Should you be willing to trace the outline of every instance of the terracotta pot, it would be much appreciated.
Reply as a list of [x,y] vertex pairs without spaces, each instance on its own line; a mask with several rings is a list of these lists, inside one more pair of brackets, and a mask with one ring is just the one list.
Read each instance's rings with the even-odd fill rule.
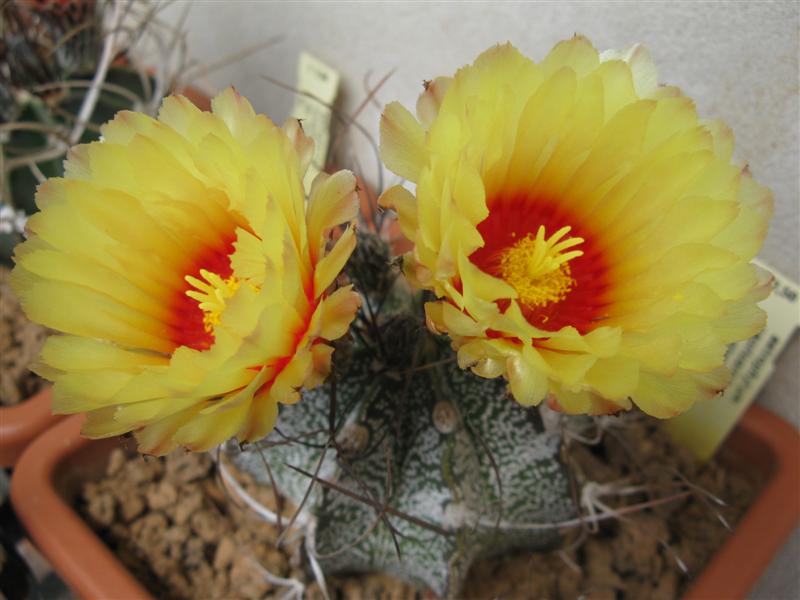
[[745,414],[737,427],[725,443],[724,448],[730,452],[728,456],[737,457],[743,464],[763,477],[764,484],[755,500],[736,526],[734,532],[695,580],[683,600],[734,599],[745,597],[800,520],[800,435],[794,427],[764,408],[753,404]]
[[[89,441],[78,436],[82,417],[74,416],[52,428],[30,445],[21,458],[12,479],[11,494],[12,505],[34,541],[66,582],[83,599],[123,598],[130,600],[151,598],[148,594],[72,508],[82,482],[100,477],[111,449],[121,442],[115,440]],[[800,435],[793,427],[764,408],[752,406],[727,442],[725,454],[745,471],[759,473],[764,483],[755,501],[738,524],[734,532],[692,585],[683,600],[731,599],[744,598],[794,527],[800,517],[800,503],[796,500],[800,489]]]
[[13,508],[39,550],[46,556],[60,576],[74,592],[83,598],[139,600],[152,599],[147,592],[81,518],[73,507],[84,481],[100,479],[111,450],[120,444],[120,439],[90,440],[80,437],[80,427],[84,417],[76,414],[64,420],[39,438],[23,453],[12,476],[11,495]]
[[62,419],[62,416],[55,416],[51,414],[51,388],[48,386],[33,396],[16,405],[0,408],[0,468],[13,467],[28,444],[41,433]]

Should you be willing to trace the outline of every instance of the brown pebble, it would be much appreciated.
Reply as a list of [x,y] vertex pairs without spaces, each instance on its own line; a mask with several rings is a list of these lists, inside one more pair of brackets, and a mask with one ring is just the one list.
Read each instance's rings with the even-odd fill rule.
[[167,585],[174,592],[174,596],[185,598],[193,596],[191,592],[192,589],[185,575],[178,570],[167,574],[165,581]]
[[132,485],[141,485],[155,481],[163,474],[164,468],[161,460],[156,458],[146,458],[142,456],[137,456],[128,461],[124,466],[122,477],[125,482]]
[[183,527],[173,526],[165,531],[161,540],[161,547],[164,554],[171,559],[182,561],[184,556],[184,542],[189,538],[189,532],[187,528]]
[[18,298],[11,289],[9,281],[10,271],[6,266],[0,264],[0,405],[7,406],[17,404],[35,394],[44,384],[43,380],[31,372],[28,368],[38,355],[47,335],[47,330],[40,325],[30,322],[25,315]]
[[363,587],[361,582],[351,579],[347,579],[342,586],[343,596],[349,600],[366,600],[363,594]]
[[148,506],[153,510],[162,510],[171,506],[176,502],[178,495],[174,485],[168,481],[163,480],[158,483],[148,488],[146,494]]
[[263,560],[265,568],[272,573],[279,576],[283,576],[288,572],[289,568],[287,556],[279,550],[271,548],[266,550],[264,561]]
[[658,562],[654,560],[659,555],[659,540],[666,540],[669,535],[665,522],[661,519],[645,514],[635,514],[618,523],[619,532],[612,543],[614,569],[620,573],[632,573],[637,577],[651,577],[657,573]]
[[164,578],[169,574],[173,572],[179,572],[179,566],[178,561],[164,556],[151,556],[152,560],[149,562],[154,573],[159,577]]
[[256,536],[254,529],[251,527],[238,527],[233,533],[235,540],[238,545],[244,546],[248,546],[253,540]]
[[240,554],[236,555],[230,571],[230,579],[238,596],[250,599],[262,598],[271,586],[265,579],[250,555]]
[[674,569],[665,569],[658,580],[649,600],[671,600],[679,596],[678,595],[679,573]]
[[213,565],[216,570],[224,569],[232,563],[236,550],[236,546],[233,540],[230,536],[224,536],[217,546],[214,558]]
[[415,590],[412,586],[386,574],[371,574],[363,577],[364,593],[366,598],[381,598],[387,600],[414,600],[416,596]]
[[183,543],[189,538],[190,532],[188,528],[184,526],[175,525],[167,529],[164,533],[164,539],[170,542],[174,542]]
[[211,460],[206,454],[190,453],[179,450],[170,454],[166,460],[166,472],[169,479],[179,484],[191,482],[206,476],[211,468]]
[[214,582],[214,571],[207,562],[203,561],[197,564],[196,568],[189,572],[189,578],[196,590],[203,590],[207,595]]
[[156,546],[163,532],[167,526],[167,520],[164,514],[159,512],[151,512],[141,517],[132,523],[130,529],[134,543],[141,549],[146,552]]
[[242,584],[238,587],[238,595],[245,600],[259,600],[263,598],[266,593],[270,588],[269,584],[265,582],[262,583],[249,581]]
[[205,542],[214,543],[225,533],[224,529],[224,525],[220,517],[210,510],[199,510],[192,515],[191,520],[191,524],[192,530],[196,532]]
[[557,583],[556,585],[559,597],[564,598],[577,598],[581,596],[580,587],[581,575],[568,567],[566,568],[562,568],[557,574]]
[[125,498],[120,501],[120,514],[123,520],[128,524],[142,513],[145,507],[145,503],[140,495],[136,493],[126,495]]
[[87,510],[91,518],[99,525],[105,527],[109,527],[114,520],[115,514],[115,501],[113,497],[110,493],[100,493],[89,498]]
[[594,587],[587,590],[581,597],[585,600],[616,600],[617,596],[615,587]]
[[91,482],[91,481],[84,484],[82,491],[83,497],[88,501],[91,497],[96,495],[102,492],[101,485],[97,482]]
[[203,540],[197,537],[192,537],[186,543],[184,549],[184,565],[190,567],[194,567],[202,563],[205,559],[204,547],[205,547]]
[[323,595],[321,590],[319,584],[315,581],[308,586],[305,591],[305,596],[306,600],[325,600],[325,596]]
[[188,522],[193,513],[200,509],[203,503],[203,493],[198,489],[191,492],[182,491],[182,496],[175,506],[172,513],[172,517],[176,524],[182,525]]
[[106,469],[106,474],[109,476],[113,476],[121,470],[127,461],[127,457],[124,451],[120,448],[116,448],[111,451]]
[[613,556],[610,544],[605,544],[597,538],[589,538],[584,545],[586,586],[585,591],[592,598],[605,598],[608,590],[623,589],[624,585],[619,576],[612,568]]
[[229,597],[228,589],[230,584],[227,569],[223,569],[215,572],[214,578],[210,590],[210,596],[213,598],[224,598]]
[[605,483],[613,481],[619,477],[618,471],[612,468],[603,460],[593,454],[590,448],[580,444],[571,444],[569,451],[570,462],[574,463],[579,472],[583,473],[593,481],[601,483]]
[[212,478],[202,480],[202,488],[204,496],[219,505],[226,505],[231,501],[227,493],[221,489],[216,480]]

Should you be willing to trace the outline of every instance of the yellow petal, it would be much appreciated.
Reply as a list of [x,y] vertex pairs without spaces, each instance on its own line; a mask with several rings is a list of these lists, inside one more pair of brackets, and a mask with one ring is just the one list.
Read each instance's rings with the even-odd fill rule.
[[[732,164],[733,134],[723,123],[699,121],[694,103],[677,88],[659,85],[653,62],[644,46],[599,54],[584,37],[577,36],[557,45],[540,64],[533,62],[508,44],[492,47],[446,81],[446,86],[430,86],[417,103],[424,129],[396,104],[388,111],[403,143],[391,144],[384,156],[390,167],[417,184],[413,195],[401,188],[388,193],[385,203],[398,209],[404,231],[415,244],[402,263],[407,280],[437,297],[426,305],[426,322],[432,331],[449,334],[460,365],[484,377],[508,376],[514,394],[534,403],[549,388],[553,403],[565,411],[602,414],[632,407],[630,396],[645,410],[662,418],[685,410],[695,399],[712,396],[724,378],[721,366],[727,344],[758,332],[764,319],[756,304],[766,291],[747,262],[761,246],[771,211],[771,195],[753,181],[749,171]],[[575,283],[564,296],[540,306],[519,295],[495,264],[523,234],[535,235],[539,225],[551,233],[570,226],[582,240],[579,256],[555,251],[571,271],[561,273]],[[539,271],[521,264],[516,276],[538,286]],[[559,330],[544,330],[556,317]]]
[[619,60],[628,64],[632,73],[636,92],[641,98],[652,97],[658,86],[658,73],[649,52],[646,47],[640,44],[635,44],[624,50],[620,51],[611,50],[603,52],[600,57],[601,61]]
[[603,398],[613,401],[623,399],[633,394],[638,386],[639,368],[638,364],[625,357],[617,356],[612,358],[599,359],[586,373],[585,378],[586,383]]
[[283,404],[291,404],[299,401],[299,390],[303,383],[308,377],[312,371],[314,364],[314,357],[311,351],[307,349],[303,349],[298,351],[278,376],[272,384],[269,392],[272,398]]
[[437,324],[437,329],[441,331],[447,331],[459,336],[477,336],[482,334],[485,328],[478,324],[470,317],[450,304],[442,302],[430,302],[425,305],[426,317],[432,322]]
[[337,290],[322,301],[318,310],[321,314],[322,323],[318,334],[320,338],[328,340],[336,340],[346,333],[361,303],[360,296],[352,290],[354,286],[348,285]]
[[301,175],[305,174],[312,159],[315,146],[314,140],[310,137],[306,135],[299,120],[295,118],[288,118],[284,124],[283,128],[294,148],[299,160],[300,170]]
[[[323,174],[319,175],[312,186],[306,217],[309,238],[313,240],[322,240],[320,246],[324,245],[324,241],[328,231],[335,226],[345,222],[351,221],[356,217],[358,210],[358,200],[356,192],[356,178],[348,171],[339,171],[329,176]],[[311,247],[312,261],[316,261],[321,247]]]
[[412,241],[416,238],[417,220],[415,200],[412,194],[402,186],[398,185],[389,188],[381,194],[378,200],[378,204],[383,207],[393,209],[397,212],[402,233],[407,238]]
[[279,410],[278,403],[268,394],[263,394],[254,398],[249,414],[237,436],[240,442],[253,441],[257,441],[263,438],[273,430],[279,415]]
[[419,96],[416,107],[417,115],[420,122],[427,128],[435,120],[446,91],[452,81],[451,77],[438,77],[432,81],[425,83],[425,92]]
[[333,247],[318,263],[314,275],[314,293],[317,298],[329,287],[340,273],[355,248],[356,242],[355,231],[352,227],[348,227]]
[[322,384],[330,373],[332,356],[334,352],[334,347],[324,344],[318,344],[311,347],[312,361],[312,373],[305,382],[304,386],[308,389],[316,387]]
[[[342,336],[355,313],[359,297],[348,288],[324,295],[341,271],[356,242],[350,229],[323,259],[329,229],[356,216],[355,178],[344,172],[320,179],[307,208],[301,176],[313,146],[294,120],[281,130],[230,88],[212,101],[212,112],[202,112],[181,96],[166,99],[157,119],[124,111],[103,128],[104,140],[71,150],[64,178],[45,182],[37,197],[41,211],[30,220],[31,238],[19,246],[12,283],[29,315],[62,332],[48,342],[36,369],[54,379],[54,409],[64,412],[88,412],[84,433],[97,437],[135,431],[142,451],[163,454],[179,445],[203,451],[233,436],[248,440],[268,434],[277,418],[277,403],[297,401],[301,387],[319,384],[329,369],[331,349],[319,335]],[[196,293],[184,294],[190,282]]]
[[544,373],[533,365],[534,361],[530,360],[534,351],[529,350],[520,355],[515,355],[508,358],[506,363],[507,375],[512,393],[516,401],[525,406],[538,405],[548,392],[547,379]]
[[380,149],[381,155],[388,168],[402,177],[411,181],[417,181],[420,170],[427,160],[427,152],[425,148],[425,132],[410,112],[396,102],[388,104],[381,118],[380,129]]

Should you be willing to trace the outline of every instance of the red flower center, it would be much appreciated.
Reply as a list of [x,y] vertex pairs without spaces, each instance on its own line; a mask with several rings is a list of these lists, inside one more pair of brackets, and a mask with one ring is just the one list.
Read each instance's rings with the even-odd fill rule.
[[[518,302],[525,317],[534,327],[555,332],[565,326],[573,326],[583,334],[601,325],[606,304],[606,291],[609,287],[608,270],[597,236],[582,223],[581,219],[552,200],[523,194],[493,198],[488,201],[489,215],[477,228],[486,244],[470,256],[470,260],[481,270],[506,281],[519,293]],[[508,300],[497,302],[503,311],[508,305]]]
[[[175,317],[172,339],[176,347],[185,346],[199,350],[206,350],[212,346],[214,339],[213,333],[208,331],[206,314],[201,308],[197,299],[188,296],[186,292],[196,290],[194,286],[182,278],[181,284],[173,294],[172,310]],[[206,279],[200,271],[206,271],[215,275],[224,280],[232,276],[233,271],[230,261],[230,256],[234,251],[235,234],[225,237],[217,246],[206,247],[190,260],[189,264],[184,274],[200,280]]]

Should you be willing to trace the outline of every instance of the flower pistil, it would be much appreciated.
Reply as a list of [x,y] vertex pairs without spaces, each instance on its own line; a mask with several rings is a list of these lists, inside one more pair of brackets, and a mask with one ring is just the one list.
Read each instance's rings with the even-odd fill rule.
[[184,279],[196,289],[184,292],[187,296],[197,301],[199,307],[203,312],[203,323],[206,333],[213,333],[214,328],[219,322],[221,315],[225,308],[227,300],[232,297],[241,284],[241,280],[233,275],[225,279],[214,273],[201,268],[199,274],[206,281],[187,275]]
[[539,226],[536,236],[529,234],[501,252],[499,259],[499,275],[517,291],[521,303],[529,307],[543,307],[551,303],[563,300],[576,283],[571,276],[569,261],[584,254],[581,250],[569,250],[583,243],[583,238],[575,237],[566,237],[572,228],[566,225],[547,238],[544,226]]

